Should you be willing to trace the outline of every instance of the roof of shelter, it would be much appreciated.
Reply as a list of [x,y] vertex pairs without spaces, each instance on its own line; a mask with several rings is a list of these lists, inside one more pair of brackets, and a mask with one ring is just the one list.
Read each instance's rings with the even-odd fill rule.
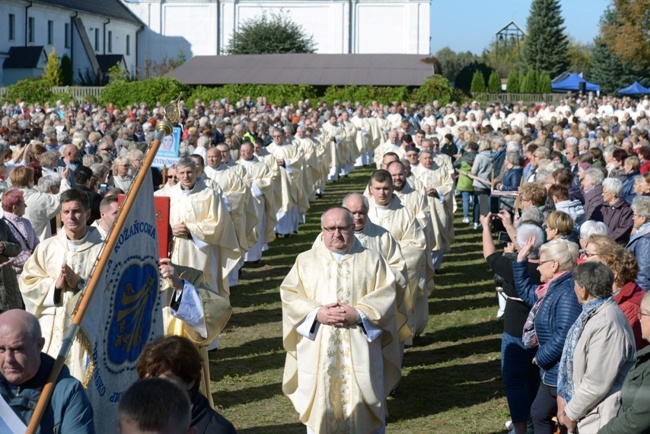
[[92,14],[118,19],[140,25],[144,24],[119,0],[97,0],[93,1],[83,0],[35,0],[35,2],[48,5],[87,12]]
[[41,57],[45,55],[44,48],[43,46],[29,46],[25,47],[19,46],[9,47],[8,57],[4,61],[3,68],[18,68],[22,69],[37,68]]
[[96,55],[97,61],[99,65],[101,72],[108,73],[110,68],[111,68],[117,64],[123,62],[124,56],[120,54],[112,54],[108,55]]
[[295,54],[286,54],[207,56],[196,56],[168,74],[187,85],[260,84],[297,84],[321,86],[336,85],[418,86],[422,85],[426,78],[434,73],[432,63],[435,59],[421,55],[399,54]]

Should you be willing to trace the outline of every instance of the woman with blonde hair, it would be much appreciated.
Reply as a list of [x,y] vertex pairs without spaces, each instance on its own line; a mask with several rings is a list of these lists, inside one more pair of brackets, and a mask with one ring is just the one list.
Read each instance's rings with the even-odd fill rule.
[[520,249],[517,259],[513,264],[513,273],[517,292],[524,302],[532,306],[530,313],[523,330],[522,340],[527,348],[538,348],[533,362],[539,366],[541,373],[541,383],[536,397],[531,407],[531,416],[536,434],[552,434],[555,429],[553,419],[557,412],[557,380],[559,364],[565,339],[569,330],[581,311],[574,289],[574,282],[571,272],[575,266],[578,255],[578,248],[576,244],[563,239],[555,239],[543,245],[540,249],[539,262],[537,267],[540,274],[541,285],[535,285],[528,271],[528,257],[535,245],[535,238],[527,240],[524,246]]
[[545,227],[547,242],[556,239],[568,239],[571,237],[574,227],[574,222],[570,215],[562,211],[553,211],[545,218]]

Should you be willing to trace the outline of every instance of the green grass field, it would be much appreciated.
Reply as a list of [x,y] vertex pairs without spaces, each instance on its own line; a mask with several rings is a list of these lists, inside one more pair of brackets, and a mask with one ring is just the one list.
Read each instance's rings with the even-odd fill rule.
[[[480,234],[456,218],[456,240],[443,265],[444,273],[436,278],[436,287],[429,300],[430,319],[426,331],[405,353],[402,379],[396,396],[389,399],[387,433],[505,433],[504,423],[509,417],[500,374],[500,336],[503,325],[495,319],[497,309],[492,276],[482,256]],[[231,301],[235,311],[220,339],[220,348],[210,354],[213,396],[219,411],[232,422],[241,434],[289,434],[306,432],[289,400],[281,392],[281,382],[285,356],[281,340],[281,306],[278,287],[292,265],[297,254],[308,249],[320,229],[320,214],[330,206],[339,204],[344,195],[350,192],[362,192],[372,171],[364,168],[335,184],[328,184],[325,197],[313,204],[298,235],[276,240],[263,258],[264,266],[254,269],[246,269],[240,285],[232,288]]]

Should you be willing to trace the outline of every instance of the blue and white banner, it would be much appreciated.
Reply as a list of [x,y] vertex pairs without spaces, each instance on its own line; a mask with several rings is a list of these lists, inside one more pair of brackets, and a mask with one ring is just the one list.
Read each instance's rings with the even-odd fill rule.
[[131,209],[119,211],[129,213],[123,228],[114,227],[109,237],[117,230],[117,240],[104,270],[94,270],[102,275],[81,326],[81,337],[90,348],[89,354],[90,358],[85,384],[94,412],[95,427],[100,431],[115,431],[118,405],[122,393],[137,379],[135,363],[145,344],[164,333],[163,326],[161,298],[159,288],[158,247],[151,174],[147,169],[146,177]]

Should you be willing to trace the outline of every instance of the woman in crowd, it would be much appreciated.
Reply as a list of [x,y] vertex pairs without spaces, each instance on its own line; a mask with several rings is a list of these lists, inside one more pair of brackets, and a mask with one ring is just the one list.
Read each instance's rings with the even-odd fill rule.
[[650,172],[646,172],[645,174],[638,175],[634,177],[634,193],[638,196],[650,196]]
[[23,192],[16,188],[4,192],[2,199],[2,208],[4,212],[3,219],[20,245],[22,251],[12,259],[11,265],[15,272],[16,276],[20,276],[24,264],[31,255],[36,247],[40,242],[29,220],[23,217],[25,213],[26,207]]
[[524,208],[530,206],[534,206],[538,208],[546,218],[550,211],[546,206],[547,192],[543,185],[536,183],[525,183],[520,190],[520,199],[521,207]]
[[464,147],[465,151],[459,158],[454,161],[453,165],[459,172],[458,182],[456,188],[461,192],[463,211],[463,223],[470,223],[469,213],[470,205],[470,199],[473,193],[473,180],[462,172],[470,173],[473,164],[477,154],[478,146],[475,142],[469,142]]
[[574,225],[573,220],[570,215],[562,211],[553,211],[545,218],[545,228],[547,241],[558,239],[571,239]]
[[638,157],[634,156],[631,156],[625,159],[624,166],[624,175],[621,180],[623,183],[623,189],[621,194],[621,198],[625,200],[630,204],[636,195],[635,188],[635,178],[640,175],[639,170],[640,165],[640,161]]
[[604,179],[603,170],[593,167],[587,170],[586,169],[581,185],[583,190],[585,217],[586,220],[592,220],[603,221],[602,210],[604,204],[604,200],[602,194],[603,189],[602,184]]
[[631,232],[634,224],[633,219],[633,212],[628,203],[620,197],[623,187],[622,182],[618,179],[609,177],[603,181],[603,193],[602,193],[604,204],[602,211],[603,215],[603,221],[608,227],[610,236],[617,242],[621,244],[625,244],[629,241]]
[[484,138],[481,142],[478,153],[475,159],[470,173],[483,180],[473,179],[474,197],[474,207],[473,216],[474,228],[477,228],[479,223],[479,216],[488,214],[489,208],[489,200],[491,188],[491,173],[492,169],[491,150],[490,139]]
[[113,183],[116,188],[119,188],[126,192],[130,189],[130,187],[133,182],[133,177],[129,174],[131,166],[126,156],[120,156],[114,159],[113,166]]
[[[599,434],[640,434],[650,432],[650,396],[650,345],[636,353],[636,361],[633,367],[629,370],[622,386],[620,397],[621,404],[615,417],[608,422],[605,426],[598,431]],[[643,340],[650,341],[650,293],[646,293],[642,299],[638,318],[641,325]]]
[[559,368],[557,385],[558,421],[572,432],[583,434],[597,433],[599,429],[614,417],[619,406],[620,391],[626,374],[632,365],[635,352],[634,337],[628,321],[612,296],[612,287],[614,283],[614,273],[604,264],[597,262],[587,262],[577,266],[573,272],[574,288],[577,299],[582,306],[582,312],[574,323],[566,336]]
[[650,197],[638,196],[632,203],[634,227],[632,236],[626,247],[628,249],[633,252],[637,259],[639,267],[639,274],[637,282],[645,291],[650,290]]
[[607,236],[608,230],[607,226],[603,222],[591,220],[587,220],[580,228],[580,237],[579,241],[580,249],[580,254],[579,258],[577,262],[579,264],[586,261],[588,259],[586,255],[587,248],[590,240],[593,235],[600,235]]
[[522,341],[527,348],[538,348],[533,362],[541,369],[541,384],[531,409],[531,416],[533,421],[535,434],[554,434],[554,424],[552,419],[557,413],[557,381],[558,369],[564,343],[569,329],[582,311],[573,289],[574,283],[571,272],[575,266],[579,247],[574,243],[561,239],[551,241],[541,246],[538,268],[541,277],[542,285],[535,285],[528,271],[528,257],[535,245],[533,239],[529,239],[520,250],[517,259],[513,264],[513,273],[517,292],[524,302],[533,306],[523,330]]
[[[504,328],[501,347],[501,367],[503,380],[515,434],[525,434],[527,429],[527,424],[530,419],[530,408],[539,388],[539,372],[537,366],[532,363],[535,356],[536,348],[526,348],[522,341],[522,331],[530,312],[530,306],[521,300],[515,288],[512,265],[516,257],[514,253],[501,255],[497,252],[493,242],[491,230],[492,214],[481,217],[483,248],[483,255],[491,269],[498,278],[504,293],[507,297],[504,312]],[[537,269],[538,265],[539,249],[544,241],[544,233],[540,226],[523,222],[517,229],[517,239],[520,248],[530,239],[534,240],[534,245],[529,256],[528,267],[528,272],[534,284],[541,284],[540,275]]]
[[642,340],[640,325],[638,318],[641,300],[645,292],[636,282],[638,274],[638,267],[637,260],[632,252],[620,246],[616,245],[602,251],[597,258],[614,272],[613,297],[627,318],[634,334],[636,349],[638,350],[645,347],[646,343]]

